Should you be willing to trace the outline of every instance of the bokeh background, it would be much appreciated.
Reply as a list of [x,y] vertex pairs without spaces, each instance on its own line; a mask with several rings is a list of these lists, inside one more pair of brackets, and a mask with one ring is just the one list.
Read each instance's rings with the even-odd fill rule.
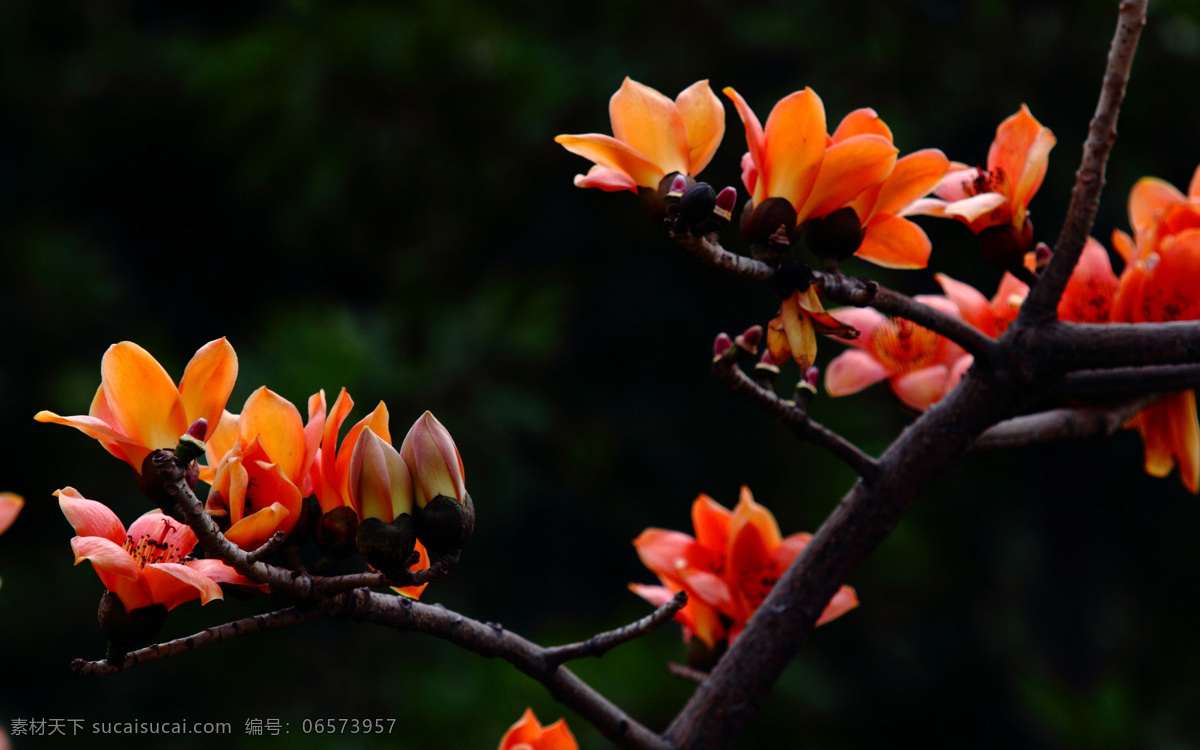
[[[622,624],[649,611],[624,585],[651,581],[629,543],[647,525],[689,530],[689,503],[702,491],[731,506],[744,482],[790,532],[815,529],[851,482],[849,472],[725,389],[707,370],[712,336],[769,320],[778,302],[761,286],[727,279],[691,260],[644,218],[633,195],[574,189],[570,179],[588,165],[551,142],[555,133],[608,132],[607,100],[626,74],[672,95],[700,77],[739,88],[763,118],[777,98],[808,84],[823,97],[831,122],[860,105],[878,109],[904,152],[937,145],[953,159],[982,163],[996,125],[1024,102],[1059,136],[1045,184],[1031,208],[1039,239],[1056,237],[1093,106],[1115,17],[1115,2],[715,2],[361,2],[5,0],[0,6],[0,418],[5,447],[0,486],[27,496],[27,508],[0,544],[0,720],[231,721],[227,747],[489,748],[529,704],[545,722],[565,715],[585,749],[606,746],[597,733],[513,669],[426,637],[334,621],[246,637],[106,679],[72,677],[69,661],[104,654],[94,610],[102,588],[88,566],[72,567],[68,526],[49,493],[70,484],[131,520],[147,508],[128,469],[76,431],[33,423],[35,411],[85,412],[106,346],[128,338],[150,349],[176,378],[199,345],[224,334],[236,346],[242,368],[231,409],[262,383],[300,404],[313,391],[349,388],[360,416],[384,398],[397,434],[430,408],[455,434],[478,508],[478,532],[456,571],[425,597],[551,645]],[[1109,440],[968,457],[933,486],[853,580],[863,606],[813,636],[737,745],[742,748],[1190,748],[1200,744],[1199,504],[1176,481],[1146,478],[1136,434]],[[1125,226],[1128,188],[1147,173],[1185,187],[1199,158],[1200,3],[1154,0],[1130,88],[1095,236]],[[650,728],[664,728],[692,689],[663,669],[685,652],[675,626],[574,668]],[[929,272],[881,273],[855,260],[845,265],[910,293],[935,292],[935,269],[993,292],[1000,273],[981,262],[964,227],[925,221],[936,247]],[[876,454],[912,419],[882,386],[856,396],[815,402],[814,415]],[[263,603],[230,600],[172,612],[165,639],[265,609]],[[386,737],[304,736],[303,719],[397,718],[397,729]],[[743,131],[730,107],[726,141],[705,176],[717,185],[737,184]],[[69,739],[14,737],[15,748],[124,746],[128,739],[87,734]],[[287,722],[287,737],[246,736],[248,718]],[[167,747],[211,747],[214,738],[170,737]],[[841,347],[822,343],[822,365]]]

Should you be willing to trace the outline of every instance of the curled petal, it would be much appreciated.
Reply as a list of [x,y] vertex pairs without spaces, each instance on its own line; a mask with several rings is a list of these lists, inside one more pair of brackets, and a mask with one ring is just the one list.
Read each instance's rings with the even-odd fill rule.
[[666,172],[642,154],[615,138],[599,134],[585,134],[581,135],[559,135],[554,140],[571,152],[588,159],[603,167],[625,173],[639,186],[656,188]]
[[187,366],[179,385],[179,393],[189,425],[201,418],[207,419],[209,436],[216,430],[236,379],[238,368],[236,353],[225,338],[220,338],[205,345],[198,350]]
[[638,186],[635,180],[623,171],[615,169],[594,165],[586,174],[578,175],[574,178],[574,186],[582,188],[595,187],[607,192],[614,192],[625,190],[636,192]]
[[24,505],[24,499],[20,496],[10,492],[0,492],[0,534],[3,534],[13,523]]
[[1169,205],[1173,203],[1186,201],[1185,197],[1172,185],[1161,179],[1152,177],[1143,177],[1136,182],[1130,193],[1128,204],[1128,213],[1135,235],[1141,235],[1149,229],[1159,214]]
[[218,584],[198,571],[186,565],[177,563],[156,563],[145,566],[144,575],[154,603],[163,605],[170,610],[183,603],[200,598],[203,605],[215,599],[219,600],[224,597]]
[[112,345],[101,360],[102,380],[107,403],[125,435],[150,449],[172,448],[188,427],[185,410],[179,392],[171,378],[157,361],[146,350],[134,343],[127,341]]
[[854,349],[844,352],[833,359],[827,367],[825,378],[825,390],[832,397],[839,397],[856,393],[867,387],[890,377],[892,372],[867,351]]
[[981,176],[978,168],[972,167],[956,168],[952,165],[935,187],[932,193],[938,198],[952,202],[956,202],[971,197],[971,193],[968,188]]
[[857,607],[859,603],[855,590],[849,586],[842,585],[829,603],[816,623],[817,626],[823,625],[841,616],[847,612]]
[[66,487],[53,493],[59,498],[60,508],[78,535],[82,537],[98,537],[106,539],[118,546],[122,546],[126,539],[126,529],[114,512],[107,506],[99,502],[84,498],[74,487]]
[[654,89],[626,77],[621,87],[610,100],[610,113],[614,137],[654,164],[665,174],[673,172],[689,172],[687,136],[683,119],[675,102]]
[[874,213],[902,215],[903,210],[919,199],[927,195],[938,185],[945,175],[949,166],[949,161],[939,149],[924,149],[907,155],[897,160],[892,172],[882,184],[874,209]]
[[[746,136],[748,151],[742,160],[743,181],[756,203],[766,198],[764,176],[767,168],[766,140],[764,130],[757,117],[742,97],[731,87],[726,87],[722,92],[732,100],[743,124]],[[758,191],[760,187],[764,188],[763,192]]]
[[932,248],[930,240],[924,231],[912,221],[893,215],[879,214],[865,228],[863,239],[859,248],[855,253],[856,257],[887,268],[908,269],[918,269],[927,267]]
[[260,546],[275,533],[289,516],[289,512],[282,503],[276,502],[271,505],[245,516],[234,524],[225,532],[225,536],[234,544],[244,550],[253,550]]
[[972,222],[1002,206],[1007,204],[1008,200],[1004,195],[999,193],[990,192],[980,194],[950,203],[944,207],[943,212],[944,216],[961,218],[968,222]]

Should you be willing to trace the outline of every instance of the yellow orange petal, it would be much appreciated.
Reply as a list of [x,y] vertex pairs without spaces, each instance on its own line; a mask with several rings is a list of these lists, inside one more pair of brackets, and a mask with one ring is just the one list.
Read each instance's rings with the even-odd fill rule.
[[615,138],[599,134],[585,134],[581,135],[559,135],[554,139],[569,151],[588,159],[603,167],[625,173],[639,186],[657,188],[666,172],[643,155]]
[[211,422],[206,443],[206,457],[209,467],[201,467],[200,479],[210,483],[222,459],[237,445],[240,434],[240,416],[223,410],[218,422],[214,426]]
[[[102,383],[97,389],[89,409],[88,415],[99,419],[119,433],[121,432],[118,421],[109,408]],[[130,463],[140,473],[141,466],[144,456],[139,459],[137,465],[133,464],[129,449],[118,442],[101,437],[95,436],[106,450],[116,457]],[[136,448],[133,453],[141,453]]]
[[198,350],[187,366],[179,385],[179,394],[184,406],[187,421],[189,425],[201,417],[207,420],[208,432],[202,439],[207,439],[216,429],[234,385],[238,370],[236,353],[225,338],[220,338],[205,345]]
[[610,114],[614,136],[653,163],[665,174],[673,172],[687,172],[689,164],[688,141],[684,123],[675,102],[656,90],[625,77],[621,87],[610,100]]
[[203,605],[215,599],[219,600],[224,597],[218,584],[198,571],[180,563],[154,563],[145,567],[144,576],[151,593],[152,600],[157,604],[162,604],[170,610],[183,603],[200,598]]
[[725,130],[725,114],[723,106],[711,89],[707,79],[695,83],[683,90],[678,96],[675,102],[682,120],[686,134],[688,147],[688,173],[694,176],[709,164],[723,137]]
[[876,135],[886,138],[889,142],[894,139],[890,129],[872,108],[861,108],[853,111],[844,117],[832,135],[832,141],[836,143],[853,136],[867,134]]
[[816,179],[804,204],[797,208],[797,221],[801,222],[811,217],[821,217],[844,206],[864,190],[883,181],[893,171],[898,150],[889,140],[877,135],[857,135],[837,143],[826,150]]
[[802,311],[796,295],[794,294],[781,303],[781,316],[788,347],[792,356],[802,369],[811,366],[815,360],[817,349],[817,341],[814,327],[811,317],[806,312]]
[[272,536],[288,516],[288,512],[282,503],[275,503],[246,516],[231,526],[225,533],[226,538],[231,542],[244,550],[254,550]]
[[291,402],[263,386],[254,391],[247,400],[240,417],[239,429],[241,440],[246,444],[257,438],[272,462],[278,465],[285,475],[295,483],[300,480],[307,452],[305,430],[299,411]]
[[1149,229],[1159,214],[1171,203],[1186,201],[1185,197],[1172,185],[1163,180],[1152,177],[1143,177],[1136,182],[1129,195],[1128,207],[1129,219],[1135,235],[1140,235]]
[[932,248],[931,243],[924,230],[908,219],[888,214],[878,214],[864,229],[863,240],[854,256],[883,267],[902,269],[918,269],[927,267]]
[[102,360],[102,380],[107,403],[126,436],[151,449],[173,448],[188,426],[184,406],[174,382],[158,362],[144,348],[127,341],[110,346]]
[[[949,167],[949,161],[939,149],[924,149],[907,155],[897,160],[892,172],[881,184],[881,188],[872,213],[893,214],[901,215],[903,210],[919,199],[927,195],[941,182]],[[863,222],[869,220],[871,216],[863,216]]]
[[[1026,105],[1022,104],[1020,110],[1015,114],[1007,118],[998,126],[995,137],[989,149],[987,168],[989,172],[1002,172],[1009,185],[1014,186],[1025,179],[1027,170],[1031,167],[1029,157],[1031,153],[1045,147],[1046,134],[1049,134],[1050,145],[1053,146],[1053,135],[1034,118]],[[1041,163],[1041,174],[1032,175],[1039,185],[1045,170],[1045,163]],[[1048,154],[1048,146],[1044,152]],[[1032,165],[1036,172],[1036,165]]]
[[1200,165],[1194,172],[1189,184],[1188,197],[1193,201],[1200,199]]
[[107,423],[95,417],[83,416],[63,417],[47,410],[36,413],[34,419],[39,422],[64,425],[74,427],[90,437],[99,440],[110,453],[128,462],[134,469],[140,473],[142,462],[151,451],[139,442],[115,430]]
[[71,546],[75,556],[75,565],[86,560],[90,562],[104,586],[120,598],[127,610],[136,609],[151,603],[149,593],[144,584],[141,567],[124,548],[103,537],[86,537],[76,536],[71,541]]
[[825,112],[820,98],[809,88],[789,95],[776,104],[768,118],[764,129],[765,149],[764,160],[755,159],[760,171],[760,190],[766,197],[784,197],[799,211],[811,193],[826,154]]
[[1112,236],[1112,243],[1114,248],[1120,257],[1128,264],[1133,263],[1134,247],[1132,238],[1126,233],[1120,230],[1114,230]]
[[731,87],[726,87],[723,92],[734,104],[744,127],[748,149],[747,158],[742,159],[743,180],[754,201],[759,202],[765,198],[765,175],[768,168],[767,162],[766,143],[764,131],[757,117],[741,95]]
[[[431,563],[428,553],[424,545],[418,540],[415,546],[415,551],[418,553],[419,559],[417,563],[409,568],[410,571],[417,572],[428,569]],[[419,599],[428,584],[426,583],[418,586],[402,587],[393,587],[393,590],[402,595],[414,599]]]
[[619,170],[594,165],[586,174],[578,175],[574,178],[574,186],[582,188],[595,187],[607,192],[614,192],[625,190],[637,192],[637,184],[635,180],[624,172]]

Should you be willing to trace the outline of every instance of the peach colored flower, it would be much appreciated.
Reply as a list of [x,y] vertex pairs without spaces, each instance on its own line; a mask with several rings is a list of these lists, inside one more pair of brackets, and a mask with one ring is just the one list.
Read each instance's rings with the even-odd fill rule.
[[[843,308],[833,311],[838,318],[860,331],[860,337],[846,342],[853,347],[834,358],[826,370],[825,389],[833,398],[851,394],[885,379],[899,399],[911,408],[922,411],[939,400],[956,385],[972,361],[958,345],[926,328],[901,318],[889,318],[871,308]],[[920,295],[916,300],[956,317],[960,314],[954,303],[943,297]]]
[[561,718],[553,724],[543,727],[537,719],[531,708],[527,708],[520,720],[510,727],[501,739],[498,750],[578,750],[578,744],[566,725],[565,720]]
[[[1200,197],[1200,171],[1199,167],[1192,178],[1188,196],[1184,196],[1168,184],[1154,178],[1144,178],[1135,184],[1130,196],[1129,211],[1135,238],[1115,232],[1114,244],[1127,261],[1112,310],[1112,321],[1137,323],[1200,319]],[[1171,395],[1140,413],[1126,426],[1138,428],[1145,444],[1145,471],[1154,476],[1165,477],[1178,462],[1182,483],[1193,493],[1200,493],[1200,432],[1194,391],[1186,390]]]
[[465,471],[461,457],[449,431],[427,410],[411,427],[402,444],[400,453],[412,476],[414,484],[416,506],[423,508],[439,494],[464,503],[467,495],[465,487]]
[[934,191],[935,198],[920,202],[914,212],[955,218],[967,224],[976,234],[994,226],[1011,226],[1029,244],[1031,230],[1027,223],[1029,203],[1043,181],[1047,169],[1049,153],[1056,142],[1055,135],[1034,118],[1026,105],[1022,104],[1018,112],[1001,123],[989,150],[986,169],[961,165],[948,172]]
[[145,457],[155,449],[174,448],[178,440],[197,419],[206,418],[210,432],[219,421],[237,375],[237,357],[231,345],[222,337],[203,346],[188,364],[178,387],[157,361],[144,348],[127,341],[110,346],[101,361],[102,382],[86,415],[65,417],[43,410],[34,416],[37,421],[69,425],[98,440],[113,455],[127,462],[140,474]]
[[303,498],[312,492],[308,474],[316,456],[325,414],[323,393],[315,395],[309,402],[309,420],[306,427],[296,407],[288,400],[261,386],[248,397],[240,414],[224,413],[206,448],[210,466],[202,468],[200,477],[212,484],[205,509],[224,524],[226,538],[243,549],[251,550],[262,544],[277,531],[290,532],[300,518]]
[[560,135],[554,139],[569,151],[596,163],[586,175],[576,175],[575,186],[596,187],[606,191],[630,190],[636,192],[638,187],[657,189],[665,177],[672,174],[695,176],[710,162],[724,134],[724,108],[711,90],[707,80],[699,81],[683,90],[674,101],[655,90],[627,77],[610,101],[610,115],[614,137],[600,134]]
[[126,611],[161,603],[168,610],[199,597],[203,603],[223,598],[219,583],[254,585],[224,563],[214,559],[192,559],[188,557],[198,542],[191,528],[154,509],[136,520],[127,531],[116,515],[104,504],[84,498],[73,488],[67,487],[53,493],[59,498],[61,508],[78,535],[71,540],[76,562],[90,561],[105,587],[120,599]]
[[[633,541],[643,563],[660,578],[662,586],[630,585],[631,590],[657,606],[664,603],[679,590],[687,591],[689,602],[675,617],[684,627],[685,638],[698,637],[711,649],[721,642],[735,639],[786,569],[810,541],[811,534],[799,533],[783,538],[771,512],[755,502],[748,488],[742,487],[738,506],[731,512],[702,493],[693,504],[691,511],[696,537],[679,532],[655,528],[647,529]],[[817,625],[827,623],[858,605],[856,594],[850,586],[842,586],[826,608]]]

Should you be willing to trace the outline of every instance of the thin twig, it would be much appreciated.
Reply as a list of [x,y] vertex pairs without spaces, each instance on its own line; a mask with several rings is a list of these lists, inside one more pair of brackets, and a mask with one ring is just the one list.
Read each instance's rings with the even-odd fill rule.
[[550,664],[561,664],[571,660],[592,656],[600,657],[612,648],[653,632],[674,617],[687,603],[687,593],[679,590],[671,600],[665,603],[649,615],[625,626],[592,636],[584,641],[546,648],[544,656]]
[[674,676],[698,684],[703,684],[707,678],[709,673],[703,671],[686,665],[674,662],[667,662],[667,671]]
[[1045,442],[1074,439],[1091,439],[1111,436],[1130,419],[1144,409],[1165,397],[1165,392],[1141,396],[1119,404],[1107,406],[1091,406],[1055,409],[1015,418],[1001,422],[982,433],[972,446],[973,450],[989,450],[1022,447]]
[[162,659],[195,650],[204,646],[259,631],[310,621],[323,615],[317,610],[289,607],[284,609],[258,615],[208,628],[192,635],[140,649],[127,654],[122,665],[114,665],[106,660],[88,661],[77,659],[72,663],[72,670],[76,675],[97,676],[114,674],[146,662]]
[[835,302],[861,307],[871,307],[889,316],[904,318],[935,332],[956,343],[969,353],[975,356],[976,362],[987,363],[996,361],[999,350],[997,343],[961,319],[879,285],[875,282],[845,275],[815,272],[817,286],[825,297]]
[[707,265],[733,276],[761,281],[770,281],[776,269],[766,263],[733,253],[723,248],[712,233],[700,236],[689,233],[672,234],[675,241]]
[[1116,138],[1116,125],[1141,30],[1145,25],[1147,0],[1125,0],[1121,2],[1117,27],[1110,49],[1102,86],[1094,115],[1091,121],[1066,218],[1049,263],[1021,308],[1020,319],[1026,325],[1050,322],[1055,319],[1057,306],[1092,228],[1105,180],[1106,163]]
[[[808,441],[824,449],[846,464],[867,482],[873,481],[878,475],[878,466],[875,460],[846,439],[812,419],[794,403],[779,398],[773,391],[758,384],[739,367],[735,356],[717,358],[713,364],[713,372],[735,392],[741,393],[772,413],[800,439]],[[729,351],[738,350],[736,346]]]
[[249,554],[249,559],[256,562],[261,560],[272,552],[280,547],[287,538],[286,534],[281,531],[276,531],[271,537],[258,548]]

